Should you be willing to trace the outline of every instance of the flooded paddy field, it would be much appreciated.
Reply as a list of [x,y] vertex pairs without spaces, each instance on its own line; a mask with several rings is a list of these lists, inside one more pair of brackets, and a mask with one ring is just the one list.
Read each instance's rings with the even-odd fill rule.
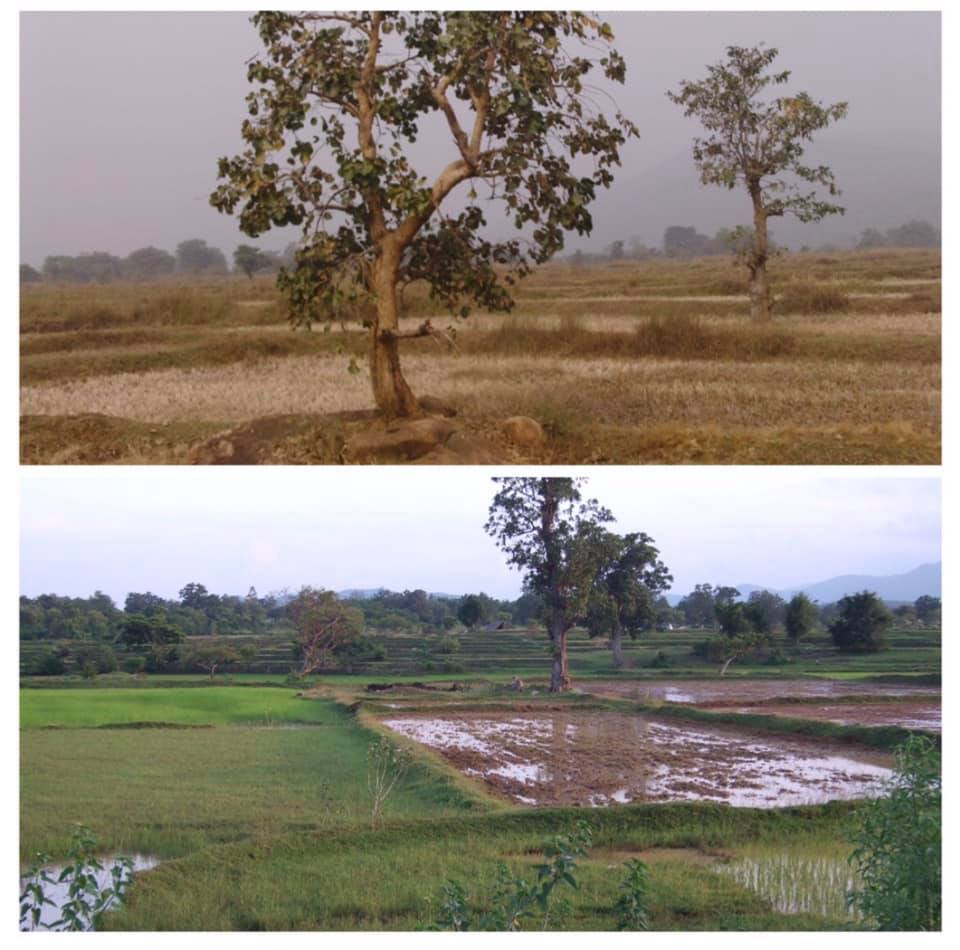
[[768,808],[878,795],[893,766],[891,755],[828,740],[755,733],[734,727],[666,722],[651,716],[589,711],[515,714],[461,714],[392,716],[382,720],[387,727],[436,751],[464,774],[481,780],[494,791],[515,802],[530,805],[570,805],[599,806],[635,802],[708,801],[739,806]]
[[876,726],[898,726],[909,729],[918,729],[940,732],[942,728],[942,707],[939,699],[935,701],[906,701],[867,703],[767,703],[752,706],[706,705],[702,707],[708,711],[746,713],[762,713],[768,715],[833,722],[843,725]]
[[583,689],[595,695],[644,701],[661,701],[702,705],[737,704],[748,705],[772,700],[793,699],[822,699],[827,700],[874,696],[915,697],[940,701],[940,687],[932,685],[893,683],[877,683],[811,678],[797,679],[660,679],[648,681],[592,681]]

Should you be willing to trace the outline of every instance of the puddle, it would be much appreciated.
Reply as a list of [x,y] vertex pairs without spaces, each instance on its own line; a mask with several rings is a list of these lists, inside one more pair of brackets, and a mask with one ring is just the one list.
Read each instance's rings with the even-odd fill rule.
[[[69,897],[69,881],[61,884],[44,884],[45,897],[53,901],[53,905],[43,905],[39,926],[35,928],[29,919],[23,922],[20,929],[29,931],[49,929],[44,925],[52,923],[60,918],[62,906],[66,903]],[[126,856],[131,858],[134,873],[149,870],[158,865],[162,859],[151,855],[134,854]],[[102,888],[112,885],[110,869],[117,860],[119,855],[98,856],[99,862],[104,866],[104,870],[96,875],[98,884]],[[55,879],[60,875],[64,864],[49,866],[46,870]],[[21,890],[26,881],[26,877],[20,877]]]
[[647,716],[581,712],[499,717],[492,715],[432,717],[407,716],[384,719],[386,726],[435,750],[467,775],[478,777],[499,793],[521,804],[603,806],[633,802],[710,801],[745,807],[777,807],[876,796],[891,775],[892,757],[881,752],[853,750],[847,745],[801,737],[760,735],[736,728],[667,723]]

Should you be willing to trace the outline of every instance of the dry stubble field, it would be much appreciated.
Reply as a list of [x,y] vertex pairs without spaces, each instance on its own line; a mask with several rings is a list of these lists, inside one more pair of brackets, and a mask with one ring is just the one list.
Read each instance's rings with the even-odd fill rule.
[[[728,259],[626,261],[590,267],[548,264],[522,283],[512,315],[477,314],[456,323],[457,352],[440,348],[432,338],[408,342],[403,352],[404,371],[418,396],[431,395],[455,406],[464,425],[498,445],[504,462],[577,463],[939,464],[940,457],[940,252],[889,251],[787,254],[774,262],[775,319],[768,328],[750,323],[742,278]],[[272,279],[226,278],[206,281],[90,286],[24,286],[21,301],[21,458],[24,463],[171,463],[196,461],[196,446],[218,433],[265,417],[287,416],[283,426],[258,425],[267,461],[337,463],[344,440],[374,405],[365,372],[348,373],[351,357],[363,364],[366,339],[358,324],[336,325],[329,331],[290,331]],[[549,438],[543,448],[521,449],[498,435],[503,418],[528,415],[541,422]],[[438,312],[415,286],[406,300],[410,326]],[[434,316],[434,324],[447,327],[451,318]]]

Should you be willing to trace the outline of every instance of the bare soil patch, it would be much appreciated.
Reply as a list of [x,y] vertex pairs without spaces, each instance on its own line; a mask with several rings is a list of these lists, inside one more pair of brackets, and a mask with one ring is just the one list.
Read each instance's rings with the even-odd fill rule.
[[653,717],[594,712],[390,717],[384,725],[437,751],[464,774],[475,777],[506,798],[522,804],[603,806],[620,803],[702,800],[748,807],[777,807],[877,795],[891,772],[892,758],[887,754],[852,749],[849,745],[790,736],[759,735],[735,728],[667,723]]
[[942,727],[942,708],[939,700],[926,702],[907,701],[903,702],[825,704],[815,703],[801,703],[789,704],[767,703],[755,705],[733,706],[725,704],[720,706],[706,705],[701,708],[713,711],[748,713],[759,713],[776,716],[834,722],[844,725],[877,726],[898,726],[909,729],[920,729],[940,732]]
[[940,701],[940,686],[916,684],[851,682],[853,681],[812,678],[800,679],[676,679],[660,679],[648,682],[593,681],[583,690],[597,695],[631,699],[641,702],[658,701],[694,704],[700,706],[715,705],[754,705],[767,700],[794,699],[832,699],[846,697],[886,696],[901,697],[928,697]]

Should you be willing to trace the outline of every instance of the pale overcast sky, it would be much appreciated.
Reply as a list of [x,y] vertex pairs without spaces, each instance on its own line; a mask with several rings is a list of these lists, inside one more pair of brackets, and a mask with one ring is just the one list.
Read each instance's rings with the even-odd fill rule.
[[[233,218],[221,216],[207,204],[216,182],[216,158],[241,149],[240,124],[245,117],[246,61],[258,51],[258,38],[245,13],[208,12],[46,13],[21,14],[20,75],[21,260],[39,267],[46,255],[102,250],[122,256],[149,243],[172,251],[180,240],[199,236],[229,252],[244,240]],[[615,92],[619,106],[640,128],[642,138],[627,145],[614,189],[601,195],[594,208],[595,230],[590,243],[572,238],[569,246],[603,247],[614,239],[636,237],[658,246],[668,224],[696,225],[704,233],[748,220],[747,196],[698,186],[689,150],[698,126],[666,99],[665,91],[705,74],[706,65],[721,60],[725,46],[764,43],[780,48],[777,66],[794,71],[789,91],[804,90],[825,101],[848,100],[850,117],[820,135],[808,158],[834,167],[848,213],[818,225],[775,224],[775,235],[792,244],[853,240],[867,227],[889,228],[916,217],[940,224],[940,14],[935,12],[627,12],[606,14],[628,66],[627,84]],[[446,161],[451,143],[427,130],[417,154],[429,172]],[[262,246],[281,249],[296,233],[265,235]],[[497,214],[489,215],[493,229],[501,227]]]
[[[408,468],[268,468],[22,470],[21,593],[33,596],[47,591],[83,597],[99,587],[120,601],[132,589],[172,596],[188,581],[201,582],[215,592],[245,593],[251,584],[260,592],[309,584],[335,589],[377,587],[458,593],[481,590],[500,597],[516,597],[521,583],[482,528],[494,490],[489,470]],[[665,562],[675,575],[674,593],[684,593],[700,582],[789,587],[848,573],[897,574],[940,559],[940,482],[935,476],[874,477],[764,468],[725,469],[636,467],[592,470],[585,492],[613,510],[619,531],[647,531],[656,541]]]

